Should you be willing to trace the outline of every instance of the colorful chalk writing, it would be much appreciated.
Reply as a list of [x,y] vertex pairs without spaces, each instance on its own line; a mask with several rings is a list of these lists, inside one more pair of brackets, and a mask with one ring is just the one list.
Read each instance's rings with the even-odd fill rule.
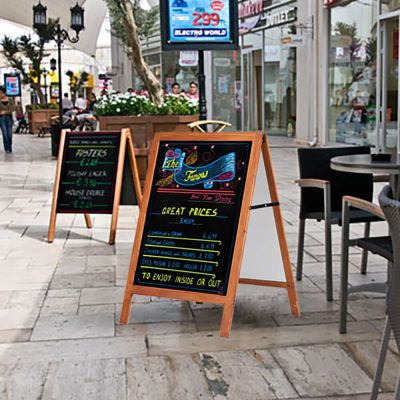
[[193,143],[160,141],[145,223],[134,284],[181,290],[189,290],[222,295],[226,295],[232,259],[251,149],[251,142],[197,142]]
[[117,169],[121,137],[120,132],[111,132],[107,133],[99,132],[89,134],[77,132],[67,132],[65,142],[57,206],[57,213],[101,213],[108,214],[112,213]]

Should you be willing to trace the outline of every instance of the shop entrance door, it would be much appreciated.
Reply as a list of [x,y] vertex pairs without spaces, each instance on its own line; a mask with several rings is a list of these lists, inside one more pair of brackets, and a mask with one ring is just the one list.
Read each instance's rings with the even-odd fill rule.
[[400,100],[399,93],[399,78],[398,80],[400,66],[399,47],[400,15],[389,18],[381,17],[379,23],[379,34],[377,40],[378,53],[377,58],[377,113],[376,117],[377,121],[377,142],[375,144],[382,150],[395,151],[400,152],[400,127],[399,123],[400,117],[400,111],[399,104]]
[[243,112],[242,123],[242,131],[248,131],[263,130],[263,125],[262,123],[263,119],[262,98],[262,89],[263,85],[262,80],[262,53],[261,49],[253,50],[242,50],[242,70],[241,74],[242,86],[242,108]]

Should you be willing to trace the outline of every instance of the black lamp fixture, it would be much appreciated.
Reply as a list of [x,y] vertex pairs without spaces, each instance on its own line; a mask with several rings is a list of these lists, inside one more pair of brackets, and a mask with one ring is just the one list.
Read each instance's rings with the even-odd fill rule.
[[[66,41],[73,43],[77,43],[79,40],[79,33],[85,29],[84,22],[84,9],[79,4],[77,0],[76,4],[70,8],[71,18],[70,28],[75,32],[75,37],[71,37],[66,29],[63,29],[58,21],[52,38],[57,44],[58,62],[53,57],[50,61],[50,70],[55,71],[58,67],[58,87],[59,95],[58,93],[59,111],[59,125],[61,130],[63,118],[62,111],[62,56],[61,52],[62,48],[62,44]],[[33,7],[33,28],[38,31],[38,33],[46,27],[47,23],[47,8],[41,4],[41,0],[39,0],[39,3]]]
[[47,24],[47,17],[46,15],[47,7],[43,6],[40,1],[37,5],[33,6],[33,25],[34,29],[39,30],[43,29]]
[[70,27],[75,31],[78,36],[80,32],[80,31],[84,30],[84,10],[77,2],[76,5],[70,8],[71,14],[71,23]]
[[51,58],[50,61],[50,70],[54,72],[57,68],[57,62],[55,58]]

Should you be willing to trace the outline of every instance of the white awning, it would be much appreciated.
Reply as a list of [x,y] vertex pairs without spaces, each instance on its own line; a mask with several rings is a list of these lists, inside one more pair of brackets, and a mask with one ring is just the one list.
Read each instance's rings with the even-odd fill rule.
[[[80,33],[80,41],[74,45],[68,42],[65,44],[84,52],[90,56],[95,55],[99,33],[107,11],[107,6],[103,0],[79,0],[78,3],[85,8],[85,30]],[[2,0],[0,8],[0,18],[31,28],[33,20],[33,12],[32,7],[37,4],[40,0],[28,0],[6,1]],[[60,18],[62,28],[69,29],[70,21],[70,7],[76,4],[76,0],[42,0],[42,4],[47,7],[47,18]],[[75,32],[71,31],[69,35],[74,36]]]

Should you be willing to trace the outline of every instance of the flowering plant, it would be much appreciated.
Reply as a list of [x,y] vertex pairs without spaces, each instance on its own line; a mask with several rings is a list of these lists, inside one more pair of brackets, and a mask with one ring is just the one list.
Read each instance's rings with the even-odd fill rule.
[[190,99],[183,94],[176,95],[170,94],[164,95],[164,100],[162,104],[158,105],[154,104],[145,94],[120,94],[105,96],[98,100],[95,106],[95,111],[98,116],[133,116],[156,115],[194,115],[199,113],[199,107],[198,100],[194,100]]

